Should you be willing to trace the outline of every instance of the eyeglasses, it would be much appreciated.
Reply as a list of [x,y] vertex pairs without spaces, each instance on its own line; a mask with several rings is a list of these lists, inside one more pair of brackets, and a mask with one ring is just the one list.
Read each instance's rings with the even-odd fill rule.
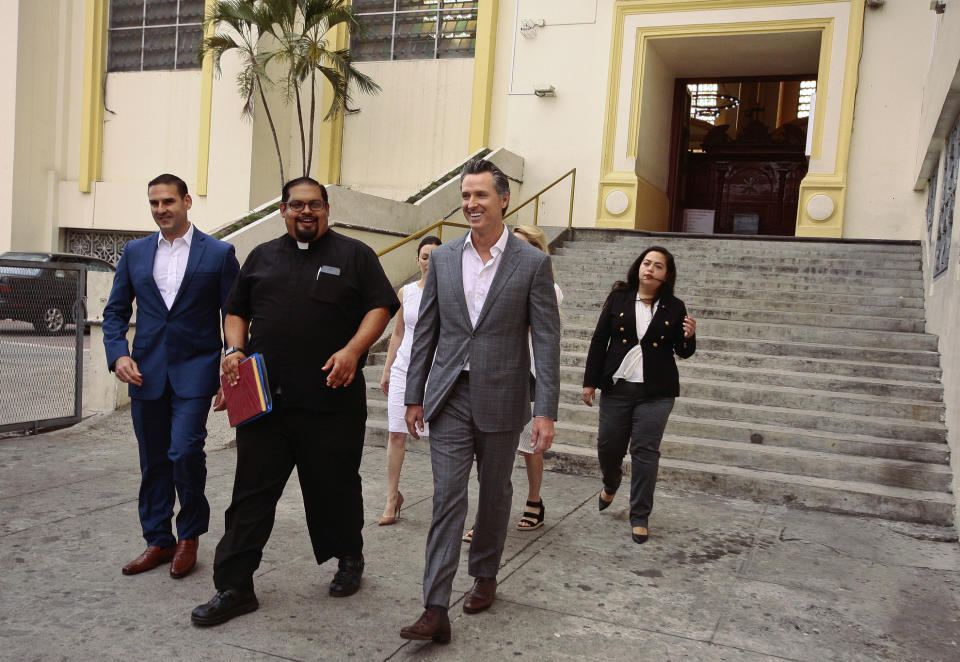
[[312,200],[307,203],[300,200],[295,200],[285,203],[289,209],[295,212],[302,212],[308,205],[311,211],[322,211],[327,205],[326,201],[318,199],[316,200]]

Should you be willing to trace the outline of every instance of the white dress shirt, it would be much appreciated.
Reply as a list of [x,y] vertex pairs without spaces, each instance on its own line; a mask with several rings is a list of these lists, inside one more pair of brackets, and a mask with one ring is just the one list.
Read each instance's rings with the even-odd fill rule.
[[170,242],[165,239],[161,232],[158,241],[158,246],[153,267],[153,276],[167,308],[170,309],[176,297],[184,276],[194,231],[194,227],[191,223],[186,233]]
[[[499,258],[505,249],[508,237],[508,231],[505,225],[499,240],[490,249],[491,259],[485,264],[472,243],[472,233],[468,233],[464,242],[461,262],[464,293],[471,324],[475,327],[500,262]],[[469,362],[464,366],[464,370],[469,370]]]
[[[642,347],[639,343],[629,350],[612,378],[614,383],[619,379],[623,379],[627,381],[640,383],[644,382]],[[659,305],[659,301],[654,302],[652,306],[646,307],[638,297],[635,303],[635,316],[638,341],[643,338]]]

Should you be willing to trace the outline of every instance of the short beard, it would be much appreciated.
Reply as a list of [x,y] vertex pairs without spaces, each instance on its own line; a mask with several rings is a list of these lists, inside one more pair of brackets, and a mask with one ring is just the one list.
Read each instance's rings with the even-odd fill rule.
[[310,242],[316,239],[316,233],[295,226],[295,236],[298,241],[305,242]]

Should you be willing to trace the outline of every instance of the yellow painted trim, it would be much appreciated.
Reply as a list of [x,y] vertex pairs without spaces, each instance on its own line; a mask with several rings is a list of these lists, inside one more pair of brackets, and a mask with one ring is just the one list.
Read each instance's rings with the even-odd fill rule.
[[489,138],[496,45],[497,21],[499,13],[499,0],[485,0],[479,3],[474,63],[473,82],[468,147],[467,153],[471,153],[489,146]]
[[[864,6],[862,2],[851,0],[728,0],[618,0],[614,8],[603,138],[601,145],[601,173],[597,206],[597,225],[601,227],[633,227],[627,221],[628,215],[640,223],[641,207],[653,212],[652,218],[659,218],[661,205],[660,191],[633,173],[614,170],[620,78],[626,17],[633,14],[658,13],[835,3],[843,2],[849,7],[848,25],[837,149],[833,173],[809,173],[801,183],[796,235],[802,236],[842,237],[846,190],[846,181],[860,53],[862,44]],[[750,23],[713,23],[705,25],[679,25],[637,30],[637,37],[627,133],[627,156],[635,159],[642,99],[642,76],[647,40],[657,36],[677,37],[760,32],[791,32],[807,30],[821,30],[821,42],[818,75],[818,102],[814,116],[811,159],[821,158],[826,115],[826,98],[829,94],[829,76],[834,45],[834,19],[830,17]],[[829,195],[836,205],[832,216],[820,223],[805,214],[807,201],[818,193]],[[615,189],[628,194],[631,207],[623,214],[613,217],[604,209],[604,198]]]
[[93,182],[101,178],[102,162],[104,91],[104,77],[106,72],[107,0],[87,0],[84,33],[84,67],[82,85],[81,145],[78,178],[79,192],[88,193],[92,190]]
[[642,177],[638,177],[637,195],[635,203],[636,208],[635,229],[660,232],[669,231],[670,202],[667,194]]
[[[821,34],[820,56],[818,65],[817,80],[817,88],[818,98],[820,92],[829,90],[829,78],[834,40],[834,22],[832,18],[824,28]],[[823,103],[817,103],[814,112],[813,134],[811,142],[811,159],[817,159],[821,158],[826,108],[826,95],[823,95]]]
[[[322,121],[320,126],[316,158],[316,179],[323,184],[340,184],[341,174],[344,118],[344,113],[340,113],[329,121]],[[343,23],[335,26],[329,39],[330,44],[328,48],[339,50],[347,47],[349,42],[348,30]],[[330,83],[324,79],[322,83],[323,93],[320,100],[329,99],[333,92]]]
[[835,172],[841,173],[845,176],[847,169],[854,116],[854,110],[858,81],[859,63],[862,47],[864,10],[864,3],[856,2],[851,2],[846,58],[840,115],[839,134]]
[[[796,236],[843,238],[846,191],[846,181],[855,107],[860,55],[862,50],[864,3],[851,2],[848,23],[847,47],[838,131],[838,139],[833,174],[809,173],[800,183]],[[818,194],[828,195],[834,201],[835,209],[833,214],[823,221],[815,221],[806,212],[807,203],[811,197]],[[819,115],[823,105],[818,101],[816,112],[814,140],[822,139],[823,118]],[[821,135],[817,136],[816,129],[821,126]],[[820,152],[814,151],[815,158]]]
[[[203,60],[201,71],[201,92],[199,114],[198,151],[196,193],[199,196],[206,196],[208,188],[208,177],[211,133],[212,103],[214,72],[213,57],[209,53]],[[213,36],[216,28],[212,25],[208,25],[205,30],[204,38]],[[216,0],[205,0],[205,16],[210,12]]]
[[[636,224],[636,206],[638,182],[638,176],[632,172],[609,172],[601,178],[599,185],[599,193],[597,201],[596,222],[597,227],[601,227],[625,229],[634,229]],[[627,197],[629,202],[625,211],[620,214],[614,215],[607,211],[605,204],[606,197],[613,191],[622,191]]]
[[612,173],[613,169],[617,113],[620,82],[620,70],[622,65],[624,20],[625,16],[623,7],[618,5],[615,10],[608,76],[607,94],[605,106],[603,135],[601,151],[601,175]]
[[[678,25],[637,29],[633,80],[627,137],[627,157],[636,159],[642,101],[643,70],[649,40],[659,38],[683,38],[709,36],[748,34],[773,34],[817,31],[822,33],[818,78],[818,90],[826,89],[831,58],[829,49],[832,45],[833,17],[813,19],[787,19],[774,21]],[[818,158],[822,139],[822,114],[825,104],[819,104],[815,111],[813,156]]]

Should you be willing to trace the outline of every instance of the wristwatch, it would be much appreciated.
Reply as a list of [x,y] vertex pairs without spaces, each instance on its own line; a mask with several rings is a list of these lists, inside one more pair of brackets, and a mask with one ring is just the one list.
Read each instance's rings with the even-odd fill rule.
[[225,358],[230,355],[237,352],[245,353],[243,348],[234,346],[230,346],[232,347],[227,348],[224,354]]

